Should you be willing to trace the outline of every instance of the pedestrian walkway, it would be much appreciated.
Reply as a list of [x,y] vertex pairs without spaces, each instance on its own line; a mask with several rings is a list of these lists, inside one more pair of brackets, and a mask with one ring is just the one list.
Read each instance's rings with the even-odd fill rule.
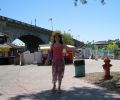
[[[0,72],[3,74],[0,74],[0,95],[0,100],[120,100],[120,96],[119,94],[115,94],[106,90],[105,89],[86,82],[82,80],[79,79],[81,78],[75,78],[74,75],[74,65],[66,65],[65,73],[64,78],[62,84],[62,93],[54,92],[54,94],[51,90],[52,86],[51,77],[51,66],[39,66],[35,65],[17,66],[12,65],[8,66],[1,67],[1,65],[0,68],[5,68],[4,71],[6,72]],[[90,61],[90,63],[93,63],[93,62]],[[87,67],[89,64],[86,65],[86,66]],[[89,63],[89,61],[86,62]],[[5,76],[3,77],[1,77],[1,76]],[[95,64],[91,64],[93,65]],[[10,73],[7,73],[8,72]]]
[[116,94],[114,94],[104,89],[91,84],[87,83],[82,80],[74,78],[70,79],[65,81],[64,79],[62,90],[62,93],[58,93],[56,90],[56,92],[52,92],[50,87],[46,85],[44,85],[48,87],[44,87],[43,85],[44,89],[43,88],[37,92],[32,92],[31,90],[31,94],[29,90],[28,93],[19,95],[16,96],[11,98],[10,100],[120,100],[120,95]]
[[[11,98],[10,100],[120,100],[120,97],[115,94],[112,94],[101,88],[93,86],[94,85],[87,84],[83,82],[83,84],[80,80],[79,84],[81,86],[68,87],[64,88],[61,94],[56,92],[57,93],[52,93],[49,89],[47,90],[40,91],[36,93],[29,93],[29,92],[25,94],[21,94]],[[74,83],[74,85],[79,85],[75,83]],[[73,85],[72,83],[71,85]]]

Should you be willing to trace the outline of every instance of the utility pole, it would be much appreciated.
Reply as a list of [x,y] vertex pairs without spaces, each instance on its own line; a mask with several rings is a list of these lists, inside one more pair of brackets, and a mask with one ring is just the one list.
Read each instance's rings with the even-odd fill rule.
[[35,19],[35,27],[36,25],[36,17]]
[[48,22],[49,21],[50,21],[52,30],[53,32],[53,23],[52,18],[49,18]]
[[71,30],[72,29],[68,29],[67,33],[69,33]]
[[0,7],[0,12],[2,10]]
[[80,35],[77,35],[76,37],[76,41],[79,36],[80,38]]
[[32,19],[30,23],[32,26]]

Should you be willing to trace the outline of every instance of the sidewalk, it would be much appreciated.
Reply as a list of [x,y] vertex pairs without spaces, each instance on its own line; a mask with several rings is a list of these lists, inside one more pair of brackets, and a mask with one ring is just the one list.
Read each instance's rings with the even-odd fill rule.
[[[11,71],[9,74],[7,73],[8,76],[4,77],[4,79],[0,79],[0,80],[2,83],[0,89],[0,100],[120,100],[120,95],[116,94],[114,94],[102,88],[88,83],[84,81],[74,77],[74,66],[72,65],[66,65],[65,73],[62,84],[62,93],[60,93],[54,92],[56,93],[51,92],[52,85],[51,80],[51,66],[38,66],[34,65],[20,66],[12,66],[12,64],[9,68],[9,71]],[[12,76],[9,75],[13,74],[12,75]],[[14,72],[14,74],[12,73]],[[8,81],[9,79],[9,83]],[[13,70],[14,68],[14,71]]]
[[51,92],[50,87],[47,87],[41,91],[40,89],[39,92],[34,92],[30,91],[32,92],[31,94],[29,90],[26,94],[22,94],[21,92],[21,94],[11,98],[10,100],[120,100],[120,96],[116,94],[113,94],[107,91],[102,88],[98,87],[95,86],[79,80],[80,79],[74,79],[74,81],[72,80],[71,79],[69,84],[65,83],[63,84],[64,86],[62,87],[63,89],[61,94],[56,92],[55,93]]

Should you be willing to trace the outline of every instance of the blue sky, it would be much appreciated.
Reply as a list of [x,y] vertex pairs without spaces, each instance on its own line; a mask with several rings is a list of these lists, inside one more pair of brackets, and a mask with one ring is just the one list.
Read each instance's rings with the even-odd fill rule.
[[1,10],[0,11],[0,15],[8,17],[14,19],[31,24],[31,21],[34,26],[35,22],[35,18],[36,20],[36,25],[47,29],[52,29],[50,21],[48,21],[50,17],[51,18],[52,18],[53,25],[53,29],[56,30],[60,30],[63,32],[65,31],[70,33],[73,37],[79,40],[84,42],[89,41],[99,41],[111,39],[119,39],[120,37],[120,8],[119,3],[120,5],[120,0],[106,0],[107,3],[103,6],[99,1],[101,0],[88,0],[88,4],[87,5],[83,5],[79,3],[78,6],[74,6],[73,1],[74,0],[0,0],[0,6]]

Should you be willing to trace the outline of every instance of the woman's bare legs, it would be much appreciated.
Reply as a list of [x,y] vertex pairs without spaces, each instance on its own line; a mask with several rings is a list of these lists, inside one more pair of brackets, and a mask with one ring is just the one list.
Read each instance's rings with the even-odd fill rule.
[[56,89],[56,83],[54,81],[52,91],[55,91]]
[[58,80],[58,92],[61,92],[61,84],[62,80]]

